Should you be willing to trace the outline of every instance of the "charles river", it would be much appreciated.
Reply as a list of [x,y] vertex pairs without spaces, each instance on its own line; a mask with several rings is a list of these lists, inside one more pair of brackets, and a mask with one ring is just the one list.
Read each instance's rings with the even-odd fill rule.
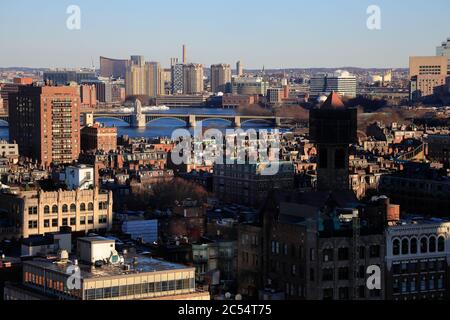
[[[173,131],[177,128],[184,128],[185,124],[181,120],[173,119],[162,119],[156,120],[148,124],[146,128],[130,128],[128,124],[120,120],[112,119],[104,119],[100,118],[95,120],[107,126],[116,126],[118,129],[118,136],[127,135],[133,138],[138,138],[143,137],[147,138],[162,137],[171,137]],[[173,114],[196,114],[219,115],[235,115],[236,111],[232,109],[212,108],[171,108],[170,110],[158,111],[153,111],[150,113]],[[207,128],[227,129],[231,124],[227,121],[218,119],[204,121],[203,126]],[[271,129],[272,126],[266,123],[265,122],[254,122],[248,122],[242,125],[242,129],[247,129],[251,128],[256,129]],[[0,120],[0,139],[9,139],[8,124]]]

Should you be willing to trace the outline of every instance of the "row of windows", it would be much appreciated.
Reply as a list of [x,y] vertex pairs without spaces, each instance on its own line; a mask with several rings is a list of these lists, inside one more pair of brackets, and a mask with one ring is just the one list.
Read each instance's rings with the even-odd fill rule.
[[393,264],[393,275],[406,274],[411,274],[427,272],[441,272],[445,271],[446,265],[444,260],[442,261],[421,261],[420,263],[414,262],[397,264]]
[[[322,253],[323,262],[330,262],[334,261],[335,249],[324,249]],[[339,248],[337,254],[338,261],[345,261],[349,260],[350,250],[349,248]],[[369,248],[369,257],[372,258],[379,258],[381,253],[380,252],[380,246],[378,245],[371,245]],[[366,247],[362,246],[360,247],[359,248],[359,253],[358,255],[360,259],[365,259],[366,257]]]
[[[44,205],[44,214],[51,214],[49,213],[57,214],[59,210],[59,208],[57,205],[53,205],[50,209],[50,205],[46,205],[45,207]],[[85,203],[81,203],[79,209],[81,212],[88,211],[94,211],[94,204],[91,202],[87,204]],[[62,212],[65,213],[72,212],[76,212],[77,208],[76,204],[71,204],[70,206],[66,204],[65,203],[62,207]],[[29,207],[28,210],[28,214],[30,215],[34,215],[38,214],[38,207],[34,206],[35,207]],[[99,202],[98,207],[99,210],[106,210],[108,207],[108,202]]]
[[420,282],[417,278],[414,278],[409,280],[405,278],[402,282],[398,279],[395,279],[393,285],[393,290],[394,294],[403,293],[401,294],[414,293],[420,291],[442,290],[445,287],[444,282],[444,276],[442,275],[438,277],[430,276],[427,280],[427,277],[423,276],[420,278]]
[[[74,226],[77,224],[77,220],[76,216],[71,218],[64,218],[63,217],[61,226]],[[58,227],[59,224],[58,219],[45,219],[44,222],[44,228],[57,227]],[[92,225],[94,222],[94,217],[92,216],[87,217],[83,216],[79,218],[79,224],[82,225],[86,225],[86,220],[88,225]],[[28,221],[28,228],[31,229],[37,229],[38,227],[38,221],[36,220],[32,220]],[[108,216],[106,215],[100,215],[98,219],[98,223],[101,224],[106,224],[108,220]]]
[[85,291],[85,300],[91,300],[106,299],[113,298],[138,295],[164,292],[178,290],[188,290],[195,289],[195,279],[191,279],[177,280],[166,281],[151,283],[144,283],[132,285],[117,286],[105,288],[93,289],[89,289]]
[[441,236],[437,238],[434,236],[429,237],[431,238],[425,237],[420,238],[420,248],[418,246],[418,239],[416,238],[406,239],[406,238],[400,241],[400,239],[394,239],[393,242],[392,252],[394,256],[403,255],[413,254],[417,254],[420,249],[420,253],[426,253],[445,252],[445,237]]
[[300,246],[293,244],[290,245],[290,249],[288,244],[283,244],[277,241],[272,241],[271,244],[271,253],[279,255],[280,253],[286,256],[290,255],[292,257],[297,257],[301,259],[303,256],[303,248],[300,244]]

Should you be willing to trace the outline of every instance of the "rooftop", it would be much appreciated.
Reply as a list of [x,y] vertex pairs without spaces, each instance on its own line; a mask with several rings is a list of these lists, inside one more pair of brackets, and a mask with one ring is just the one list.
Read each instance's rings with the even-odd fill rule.
[[[182,265],[168,262],[163,260],[155,259],[147,256],[131,254],[124,255],[125,263],[122,265],[104,265],[101,267],[97,267],[80,263],[79,264],[82,279],[95,279],[109,277],[114,277],[138,274],[147,273],[189,269],[189,267]],[[74,265],[70,260],[66,263],[43,259],[36,259],[36,260],[25,262],[25,265],[29,265],[64,274],[71,274],[71,272],[67,272],[68,267]],[[124,265],[129,265],[131,270],[125,270]]]

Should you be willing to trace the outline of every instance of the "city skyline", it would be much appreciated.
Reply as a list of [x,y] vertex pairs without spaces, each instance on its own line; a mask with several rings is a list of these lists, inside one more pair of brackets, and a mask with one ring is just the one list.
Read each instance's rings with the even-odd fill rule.
[[[253,3],[241,3],[231,0],[225,5],[201,1],[196,7],[177,0],[176,4],[154,3],[135,0],[126,4],[116,1],[91,3],[83,0],[76,1],[61,1],[57,4],[50,1],[35,3],[28,1],[1,4],[0,19],[0,39],[4,45],[0,67],[54,67],[67,68],[99,66],[98,56],[104,56],[120,59],[128,58],[132,54],[141,54],[149,61],[157,61],[167,68],[171,57],[181,57],[181,46],[186,43],[188,62],[201,63],[207,66],[218,63],[227,63],[234,66],[239,59],[247,69],[269,69],[330,67],[395,68],[407,67],[409,55],[434,55],[437,46],[447,38],[450,23],[444,14],[450,9],[450,2],[443,0],[434,1],[433,6],[421,1],[365,1],[345,0],[337,5],[334,0],[311,4],[304,1],[286,1],[284,6],[271,7],[268,1],[259,1],[257,9]],[[81,10],[81,30],[69,30],[66,26],[66,21],[70,15],[65,12],[69,5],[78,5]],[[371,5],[378,5],[381,10],[381,30],[369,30],[365,24],[369,16],[366,9]],[[7,32],[12,25],[15,32]]]

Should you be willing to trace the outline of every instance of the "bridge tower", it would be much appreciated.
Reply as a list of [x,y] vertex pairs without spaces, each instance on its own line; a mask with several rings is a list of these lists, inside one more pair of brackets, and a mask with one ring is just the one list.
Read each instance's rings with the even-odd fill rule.
[[135,111],[133,115],[131,117],[131,126],[135,128],[142,128],[146,127],[146,118],[145,114],[142,113],[142,105],[139,99],[136,99],[135,104]]
[[194,128],[196,127],[196,116],[192,114],[190,114],[189,117],[189,121],[188,126]]
[[234,124],[236,128],[240,128],[241,126],[241,117],[239,116],[235,116],[234,123]]

